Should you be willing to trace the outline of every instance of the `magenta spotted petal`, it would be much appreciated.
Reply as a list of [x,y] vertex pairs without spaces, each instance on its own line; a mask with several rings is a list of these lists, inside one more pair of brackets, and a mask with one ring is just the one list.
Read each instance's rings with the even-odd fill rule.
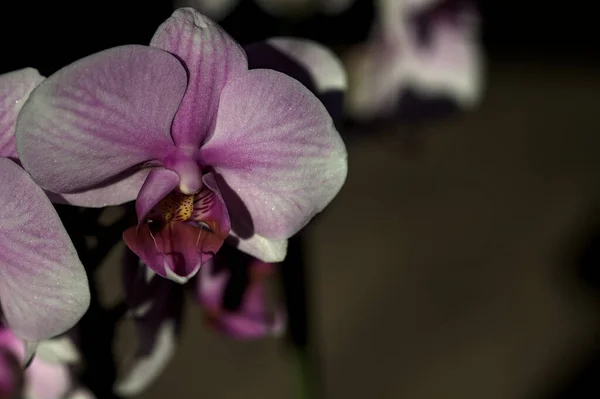
[[34,68],[27,68],[1,75],[0,76],[0,156],[17,158],[15,135],[15,128],[18,114],[31,92],[44,78]]
[[69,238],[54,209],[42,189],[33,182],[27,173],[8,158],[0,158],[0,241],[0,304],[8,325],[20,338],[34,341],[50,337],[66,331],[76,323],[88,308],[90,298],[86,273]]

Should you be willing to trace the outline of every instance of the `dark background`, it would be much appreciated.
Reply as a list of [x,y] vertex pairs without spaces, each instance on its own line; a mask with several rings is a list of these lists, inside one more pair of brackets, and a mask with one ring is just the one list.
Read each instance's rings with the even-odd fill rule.
[[[480,1],[484,48],[489,61],[488,90],[480,110],[443,122],[437,121],[417,132],[427,137],[419,150],[406,152],[399,134],[394,130],[349,143],[350,175],[347,186],[313,230],[311,255],[316,268],[315,301],[322,327],[316,326],[325,345],[325,371],[330,397],[435,398],[598,398],[600,351],[598,245],[600,234],[598,109],[598,36],[590,3],[564,2]],[[170,1],[139,1],[65,2],[16,0],[2,6],[0,14],[1,55],[0,73],[32,65],[46,75],[81,57],[112,46],[148,42],[157,26],[173,12]],[[280,378],[287,366],[272,347],[230,345],[212,342],[197,321],[190,326],[182,350],[169,370],[148,392],[146,398],[161,398],[170,393],[177,397],[237,397],[241,394],[219,370],[235,367],[239,385],[248,396],[281,398],[292,382]],[[339,48],[365,38],[373,11],[369,1],[360,1],[348,12],[334,19],[322,17],[300,22],[275,20],[262,13],[248,0],[223,23],[242,44],[280,33],[307,36]],[[381,187],[372,187],[373,174],[390,180]],[[357,213],[369,212],[371,222],[355,221]],[[203,385],[199,375],[212,380]]]

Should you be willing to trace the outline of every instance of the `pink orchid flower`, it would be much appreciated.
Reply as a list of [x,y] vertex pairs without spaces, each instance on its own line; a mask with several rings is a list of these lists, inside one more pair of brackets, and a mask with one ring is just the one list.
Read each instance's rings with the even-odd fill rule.
[[82,59],[60,70],[38,85],[21,111],[17,127],[17,149],[23,166],[44,189],[61,194],[94,192],[71,203],[83,206],[102,206],[135,200],[139,224],[124,232],[125,243],[152,269],[161,276],[183,283],[196,274],[200,267],[214,255],[227,237],[235,238],[239,248],[265,261],[280,261],[286,254],[286,239],[304,226],[333,199],[345,181],[347,170],[347,156],[345,147],[323,104],[298,81],[273,70],[248,70],[246,53],[219,26],[192,9],[178,9],[156,32],[149,47],[134,45],[113,48]]
[[[221,333],[236,339],[255,339],[270,336],[281,336],[285,330],[285,313],[282,306],[276,305],[269,294],[268,280],[276,273],[277,264],[268,263],[246,256],[237,256],[232,259],[217,256],[201,269],[197,283],[197,299],[204,311],[207,323]],[[227,304],[226,295],[231,287],[237,288],[237,292],[233,292],[232,296],[239,296],[233,305]]]
[[483,90],[483,63],[478,34],[478,16],[472,7],[454,0],[378,0],[373,30],[367,42],[352,49],[346,54],[345,59],[349,75],[349,91],[347,97],[346,110],[349,116],[357,120],[369,120],[395,116],[405,108],[418,108],[412,102],[417,102],[424,107],[437,104],[440,99],[445,99],[462,109],[470,109],[479,103]]
[[15,141],[15,123],[19,112],[30,93],[43,79],[35,69],[27,68],[0,76],[0,188],[0,275],[0,303],[7,326],[21,339],[36,341],[57,335],[72,327],[86,311],[89,305],[89,291],[86,273],[73,245],[55,210],[44,192],[16,162]]
[[[165,368],[175,352],[180,330],[185,287],[168,280],[159,278],[129,250],[125,256],[123,269],[127,304],[129,311],[128,316],[134,323],[137,336],[137,346],[130,355],[132,360],[113,388],[120,396],[134,396],[146,389]],[[344,92],[346,88],[346,77],[340,60],[329,50],[314,42],[302,39],[281,37],[251,44],[245,48],[250,69],[267,68],[279,71],[298,80],[320,99],[334,119],[341,117]],[[253,273],[261,278],[252,279],[253,284],[247,287],[240,307],[228,312],[223,311],[222,301],[231,275],[223,261],[224,255],[234,253],[243,257],[239,251],[229,247],[225,252],[221,251],[202,268],[196,278],[196,295],[200,303],[214,322],[210,324],[236,338],[255,338],[280,335],[285,327],[282,309],[278,307],[272,310],[267,307],[269,303],[264,295],[266,279],[276,265],[268,265],[269,273]],[[249,257],[245,257],[241,267],[246,269]],[[213,274],[215,264],[219,269],[219,273]],[[250,299],[250,307],[246,304]]]

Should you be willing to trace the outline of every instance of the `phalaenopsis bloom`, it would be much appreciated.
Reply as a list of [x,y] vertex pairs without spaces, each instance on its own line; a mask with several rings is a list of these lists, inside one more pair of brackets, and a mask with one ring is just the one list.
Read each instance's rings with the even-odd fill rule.
[[346,150],[329,114],[318,98],[296,80],[276,71],[264,69],[249,70],[245,51],[213,22],[192,9],[181,9],[159,27],[149,46],[128,45],[107,50],[82,59],[60,70],[42,82],[33,92],[21,112],[17,127],[17,150],[24,166],[44,189],[61,195],[86,194],[72,197],[71,203],[84,206],[103,206],[136,200],[138,223],[124,233],[125,243],[158,275],[180,282],[186,282],[217,252],[225,239],[231,240],[238,248],[264,261],[273,262],[283,259],[286,251],[286,240],[304,226],[333,199],[343,184],[347,171]]

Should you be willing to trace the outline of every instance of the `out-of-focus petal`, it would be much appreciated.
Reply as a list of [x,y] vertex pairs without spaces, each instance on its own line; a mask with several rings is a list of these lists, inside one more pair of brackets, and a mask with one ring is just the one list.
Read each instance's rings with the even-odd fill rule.
[[126,176],[126,177],[117,176],[114,183],[110,182],[82,192],[67,194],[58,194],[47,192],[47,194],[52,203],[59,204],[68,204],[77,206],[99,208],[121,204],[137,197],[140,190],[149,173],[152,169],[148,168],[144,168]]
[[19,391],[22,380],[22,371],[20,362],[23,357],[24,347],[22,341],[14,335],[10,329],[0,325],[0,398],[13,398],[15,393]]
[[470,108],[479,103],[483,90],[483,58],[479,46],[478,39],[468,26],[463,27],[445,18],[438,18],[432,22],[430,44],[426,47],[421,49],[414,64],[414,70],[412,74],[415,89],[422,95],[427,97],[442,96],[451,98],[464,108]]
[[342,63],[330,49],[310,40],[284,37],[279,37],[256,43],[245,47],[248,58],[249,69],[257,69],[262,68],[276,70],[296,79],[304,85],[321,100],[334,120],[341,116],[344,94],[347,88],[347,79],[345,70]]
[[36,355],[25,372],[24,398],[29,399],[63,399],[71,387],[72,381],[70,371],[67,365],[63,363],[50,362],[43,360]]
[[160,201],[174,189],[176,188],[179,183],[179,177],[176,172],[162,168],[154,168],[148,175],[139,192],[136,203],[136,211],[138,219],[138,225],[140,225],[144,220],[149,211],[153,209]]
[[62,336],[48,340],[40,341],[37,347],[35,354],[36,358],[52,363],[57,363],[74,364],[80,361],[80,354],[76,346],[68,335],[62,335]]
[[[249,213],[253,223],[255,233],[271,239],[285,239],[297,232],[328,204],[339,191],[345,180],[347,172],[347,154],[344,144],[323,104],[299,82],[281,73],[270,70],[251,70],[243,77],[228,83],[223,90],[214,134],[200,151],[200,159],[207,164],[213,166],[230,187],[234,187]],[[235,220],[236,215],[230,212],[231,219]]]
[[109,49],[84,58],[58,71],[39,85],[21,111],[17,125],[17,150],[24,167],[43,188],[56,193],[70,193],[92,188],[141,163],[158,158],[173,145],[170,136],[170,127],[187,85],[185,69],[175,57],[161,50],[135,45],[129,45]]
[[220,260],[216,259],[208,263],[201,269],[198,280],[197,297],[205,312],[208,322],[218,330],[231,337],[239,339],[254,339],[274,335],[280,335],[286,326],[281,309],[273,310],[269,308],[269,297],[266,285],[266,279],[272,272],[272,268],[258,271],[256,265],[267,265],[258,261],[251,261],[247,264],[250,280],[244,291],[239,309],[231,310],[223,308],[224,296],[231,277],[230,272],[226,269],[215,271],[216,263]]
[[214,21],[219,21],[223,19],[236,7],[240,0],[175,0],[175,4],[176,8],[187,7],[191,7],[196,9]]
[[15,134],[15,128],[18,114],[31,92],[44,78],[36,69],[30,68],[26,68],[1,75],[0,76],[0,156],[17,158]]
[[84,388],[77,388],[77,389],[67,395],[66,399],[96,399],[94,395],[91,392]]
[[184,64],[188,73],[188,86],[172,126],[172,138],[177,145],[186,145],[197,146],[203,142],[213,126],[219,104],[220,92],[227,82],[243,74],[248,68],[245,54],[239,45],[215,23],[191,8],[182,8],[175,11],[158,29],[151,41],[151,46],[165,50],[177,56]]
[[50,202],[41,188],[34,183],[26,172],[9,159],[0,157],[0,210],[0,301],[8,326],[21,338],[29,340],[37,340],[50,337],[66,331],[78,321],[88,308],[90,297],[87,277],[76,251]]
[[183,287],[166,279],[154,277],[148,280],[145,271],[148,267],[139,262],[132,254],[128,254],[124,267],[125,288],[128,305],[133,308],[151,301],[148,311],[138,317],[134,311],[132,314],[138,336],[138,345],[132,359],[132,363],[126,374],[119,379],[114,387],[117,394],[124,396],[132,396],[138,394],[151,384],[164,369],[174,354],[176,346],[182,314],[184,295]]

